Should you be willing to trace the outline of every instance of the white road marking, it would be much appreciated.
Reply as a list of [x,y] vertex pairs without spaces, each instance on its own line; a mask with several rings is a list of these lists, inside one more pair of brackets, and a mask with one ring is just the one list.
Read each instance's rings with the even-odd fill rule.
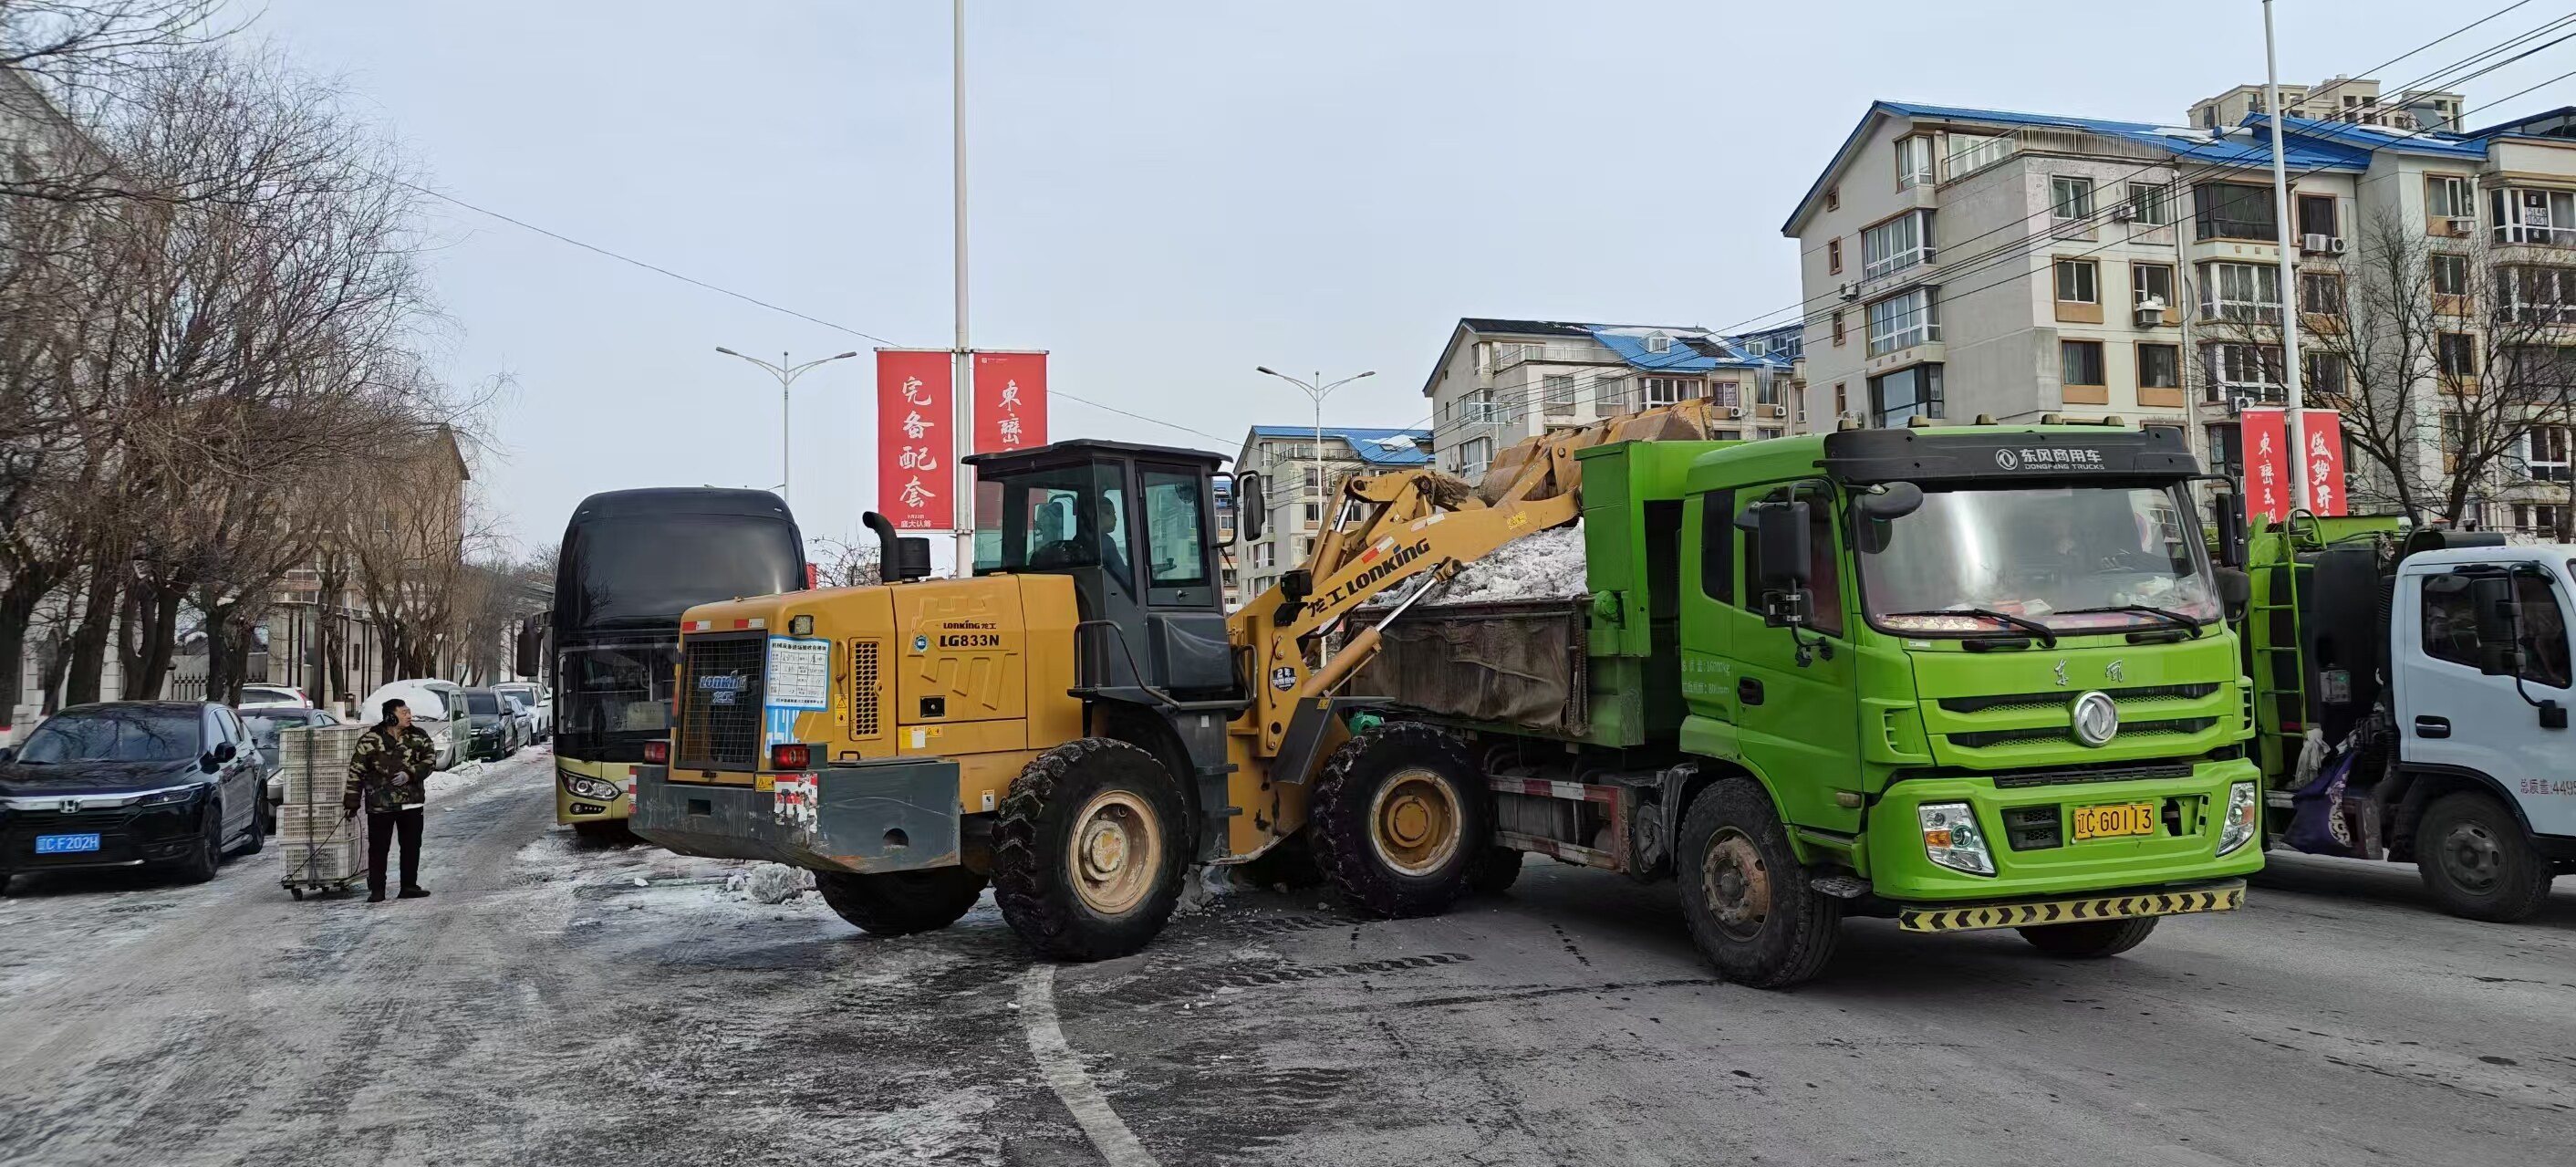
[[1054,965],[1040,964],[1029,969],[1023,978],[1018,1002],[1031,1053],[1051,1087],[1067,1107],[1083,1131],[1111,1167],[1159,1167],[1158,1161],[1145,1149],[1107,1101],[1065,1039],[1057,1019],[1053,993]]

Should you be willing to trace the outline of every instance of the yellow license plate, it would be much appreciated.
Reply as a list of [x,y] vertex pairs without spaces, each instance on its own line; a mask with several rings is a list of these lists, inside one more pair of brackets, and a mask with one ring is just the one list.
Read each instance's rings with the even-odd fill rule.
[[2075,808],[2073,812],[2073,832],[2075,840],[2151,835],[2158,831],[2154,803],[2131,803]]

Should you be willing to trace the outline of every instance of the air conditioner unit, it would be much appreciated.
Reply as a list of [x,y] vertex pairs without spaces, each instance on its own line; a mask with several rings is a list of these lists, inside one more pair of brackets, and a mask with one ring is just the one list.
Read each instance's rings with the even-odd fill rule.
[[2134,322],[2136,327],[2147,328],[2161,326],[2164,322],[2163,316],[2165,309],[2160,302],[2150,300],[2139,303],[2134,311]]
[[2348,251],[2348,241],[2341,237],[2335,237],[2330,240],[2327,250],[2328,254],[2341,255]]
[[1840,299],[1847,302],[1857,300],[1860,295],[1860,285],[1855,282],[1848,282],[1838,285],[1837,293]]
[[1786,416],[1786,410],[1784,406],[1776,404],[1762,404],[1757,406],[1757,415],[1762,417],[1777,418]]
[[1745,415],[1745,410],[1739,406],[1724,407],[1726,417],[1731,420],[1741,420]]
[[2135,215],[2135,208],[2128,204],[2119,204],[2111,208],[2110,215],[2112,221],[2120,223],[2128,223],[2134,221]]
[[2476,227],[2476,219],[2467,217],[2451,217],[2445,221],[2451,235],[2457,237],[2466,237],[2474,234]]
[[2334,237],[2323,234],[2304,234],[2301,238],[2301,251],[2308,253],[2318,253],[2328,251],[2332,245],[2339,241]]

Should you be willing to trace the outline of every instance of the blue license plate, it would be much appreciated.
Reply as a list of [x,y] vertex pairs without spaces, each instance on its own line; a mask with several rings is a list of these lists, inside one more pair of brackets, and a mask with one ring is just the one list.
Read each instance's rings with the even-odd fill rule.
[[35,854],[53,854],[95,852],[100,849],[100,835],[96,833],[82,834],[40,835],[35,840]]

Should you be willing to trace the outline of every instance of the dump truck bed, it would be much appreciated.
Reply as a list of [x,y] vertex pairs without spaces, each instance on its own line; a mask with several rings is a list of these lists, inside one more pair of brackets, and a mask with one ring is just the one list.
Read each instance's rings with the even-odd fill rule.
[[1469,724],[1574,740],[1585,739],[1593,725],[1586,599],[1553,600],[1488,602],[1415,607],[1384,630],[1382,648],[1355,678],[1352,691],[1384,697],[1394,705]]

